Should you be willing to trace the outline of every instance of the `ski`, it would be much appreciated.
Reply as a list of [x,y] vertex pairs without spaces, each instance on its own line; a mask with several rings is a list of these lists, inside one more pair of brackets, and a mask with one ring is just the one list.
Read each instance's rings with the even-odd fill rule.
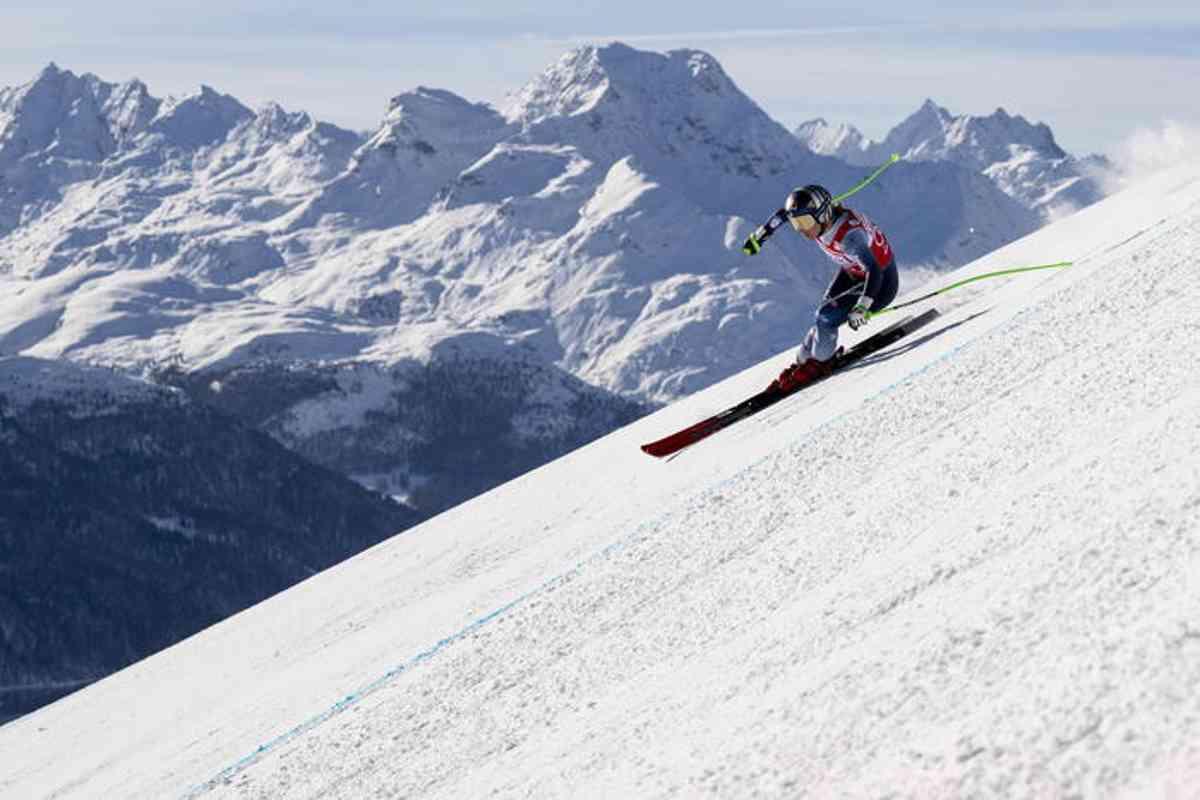
[[[661,439],[640,446],[644,453],[660,458],[673,454],[759,411],[821,379],[817,378],[785,392],[780,390],[774,383],[766,389],[711,417]],[[931,309],[917,316],[905,318],[860,342],[848,350],[835,357],[832,374],[849,365],[881,350],[934,320],[938,315],[937,309]]]

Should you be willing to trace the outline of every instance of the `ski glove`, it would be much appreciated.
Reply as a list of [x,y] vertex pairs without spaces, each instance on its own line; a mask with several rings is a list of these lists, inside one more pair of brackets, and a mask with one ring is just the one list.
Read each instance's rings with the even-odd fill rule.
[[852,309],[847,320],[852,330],[857,330],[869,321],[869,312],[873,302],[873,298],[864,296],[860,298]]
[[773,217],[767,224],[760,226],[749,236],[743,245],[743,252],[748,255],[755,255],[759,253],[763,245],[780,223]]

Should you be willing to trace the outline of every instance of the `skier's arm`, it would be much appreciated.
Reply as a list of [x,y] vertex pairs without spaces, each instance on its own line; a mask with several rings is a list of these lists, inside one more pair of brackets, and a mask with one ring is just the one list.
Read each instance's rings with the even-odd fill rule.
[[883,279],[883,270],[870,246],[866,232],[858,228],[842,239],[843,251],[857,260],[862,266],[866,274],[861,291],[846,320],[853,330],[857,330],[867,322]]
[[868,235],[862,228],[853,231],[843,239],[842,246],[844,252],[852,257],[861,264],[867,276],[860,294],[858,303],[869,309],[878,293],[883,280],[883,270],[870,246]]
[[783,209],[779,209],[744,242],[743,252],[749,255],[756,255],[761,249],[762,244],[781,226],[787,221],[787,215]]

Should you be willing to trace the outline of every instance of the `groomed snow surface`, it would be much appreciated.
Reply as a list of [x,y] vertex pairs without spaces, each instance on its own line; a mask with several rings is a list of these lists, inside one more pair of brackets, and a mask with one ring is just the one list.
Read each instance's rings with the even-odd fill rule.
[[662,463],[636,447],[764,387],[791,354],[768,361],[441,516],[117,675],[0,729],[0,797],[462,798],[475,797],[1196,797],[1200,792],[1200,381],[1194,364],[1200,335],[1200,163],[1154,178],[967,266],[958,275],[1073,258],[1071,269],[980,282],[942,297],[943,318],[920,334]]

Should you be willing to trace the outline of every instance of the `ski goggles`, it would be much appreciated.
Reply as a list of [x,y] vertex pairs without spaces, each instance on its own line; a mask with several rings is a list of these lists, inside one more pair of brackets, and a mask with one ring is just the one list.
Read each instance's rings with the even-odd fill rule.
[[811,209],[804,209],[802,210],[788,211],[787,214],[789,221],[794,229],[798,232],[805,233],[810,233],[820,227],[814,215],[817,210]]

